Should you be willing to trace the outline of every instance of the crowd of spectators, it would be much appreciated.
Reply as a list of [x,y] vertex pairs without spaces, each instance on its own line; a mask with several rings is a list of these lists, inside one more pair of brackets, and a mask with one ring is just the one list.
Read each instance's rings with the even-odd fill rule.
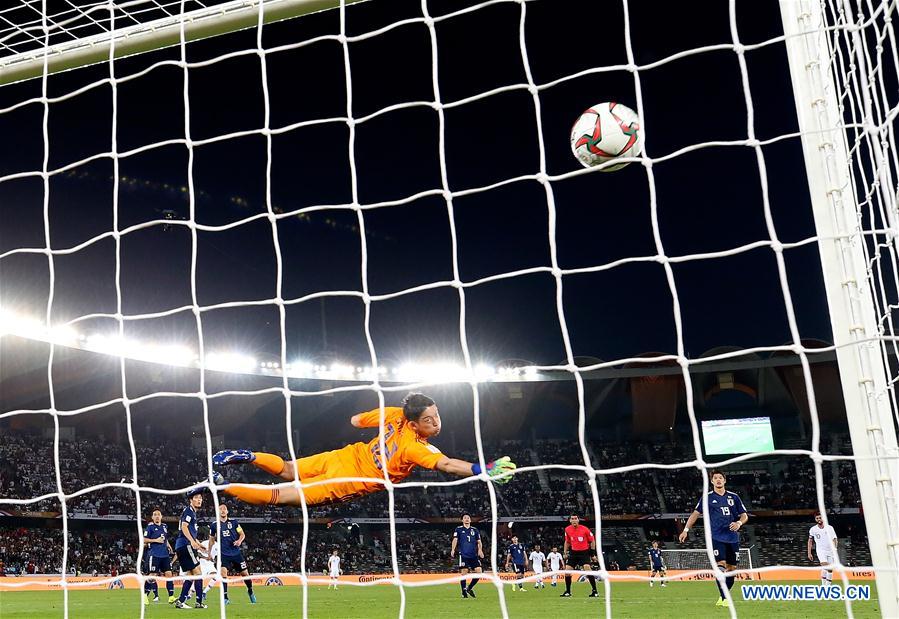
[[[517,475],[513,483],[493,487],[499,516],[552,515],[574,511],[593,511],[593,493],[585,472],[551,465],[585,465],[579,443],[569,441],[536,440],[484,444],[485,454],[512,453],[521,466],[546,466],[550,467]],[[130,446],[83,439],[60,442],[60,479],[69,513],[84,515],[136,514],[135,494],[128,488],[107,487],[75,496],[70,494],[98,484],[129,482],[133,474]],[[595,484],[602,511],[609,514],[682,512],[691,508],[700,493],[703,478],[695,467],[644,469],[598,475]],[[757,509],[806,508],[816,506],[815,471],[811,459],[804,455],[753,461],[729,470],[729,488],[740,493],[747,505]],[[0,498],[29,499],[58,492],[52,440],[39,436],[5,431],[0,437]],[[462,485],[400,488],[394,494],[394,514],[401,518],[453,516],[465,511],[475,514],[491,514],[491,495],[484,482],[473,480]],[[141,486],[169,490],[190,487],[206,473],[206,452],[186,445],[169,445],[153,447],[136,445],[137,477]],[[588,457],[595,468],[606,469],[644,463],[676,464],[695,460],[692,442],[657,441],[653,442],[610,443],[592,442],[587,444]],[[826,502],[835,506],[854,507],[860,502],[851,462],[823,463]],[[384,492],[348,503],[309,508],[310,517],[383,517],[388,511],[388,496]],[[169,495],[143,490],[140,496],[142,512],[158,506],[166,515],[176,515],[184,507],[181,493]],[[251,467],[235,467],[228,471],[233,482],[272,483],[271,477]],[[241,505],[241,516],[278,520],[287,517],[284,508]],[[56,496],[17,507],[27,511],[61,511]],[[449,479],[435,472],[417,469],[411,480],[433,482]],[[848,442],[839,438],[832,441],[835,451],[846,453]],[[477,461],[476,451],[462,451],[457,456]]]
[[[351,534],[342,526],[309,529],[305,549],[305,570],[312,575],[324,573],[331,549],[338,549],[345,574],[389,573],[393,571],[390,527],[381,525],[368,527],[361,535]],[[139,541],[133,528],[120,525],[99,529],[69,529],[67,572],[74,575],[116,575],[135,571]],[[600,533],[603,558],[608,569],[645,569],[646,550],[652,540],[660,540],[663,548],[704,548],[701,524],[686,545],[675,543],[677,530],[670,521],[649,521],[639,524],[605,524]],[[60,573],[63,555],[62,530],[48,528],[0,527],[0,575],[18,575]],[[247,536],[243,551],[253,573],[299,573],[303,567],[303,535],[300,526],[245,525]],[[805,542],[811,520],[766,520],[748,525],[743,535],[743,547],[755,547],[753,558],[755,567],[769,565],[805,565]],[[396,556],[398,570],[403,573],[428,573],[449,571],[455,565],[449,553],[454,523],[442,525],[416,526],[396,529]],[[530,523],[510,528],[498,525],[496,565],[502,570],[513,533],[529,549],[539,544],[546,554],[554,547],[562,550],[564,521],[550,523]],[[848,565],[869,565],[871,560],[861,519],[837,521],[841,560]],[[481,533],[486,566],[490,565],[492,522],[474,523]]]

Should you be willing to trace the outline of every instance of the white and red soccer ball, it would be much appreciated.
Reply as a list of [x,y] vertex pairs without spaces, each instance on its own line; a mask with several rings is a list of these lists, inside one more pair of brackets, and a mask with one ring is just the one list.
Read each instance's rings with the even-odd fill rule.
[[[621,157],[637,157],[642,153],[643,135],[640,120],[636,112],[624,105],[613,102],[603,102],[595,105],[588,109],[577,119],[572,128],[570,141],[573,154],[584,167],[593,167]],[[626,166],[628,162],[603,167],[601,171],[614,171]]]

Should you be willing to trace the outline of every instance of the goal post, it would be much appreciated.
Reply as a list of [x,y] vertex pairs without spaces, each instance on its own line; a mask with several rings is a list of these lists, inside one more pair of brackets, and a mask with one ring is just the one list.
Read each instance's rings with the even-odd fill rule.
[[[879,93],[866,79],[877,75],[861,50],[851,49],[846,52],[859,80],[847,85],[837,82],[840,78],[848,80],[837,60],[840,56],[831,37],[848,37],[850,45],[864,45],[851,4],[838,1],[836,11],[848,21],[843,24],[828,23],[822,1],[781,0],[780,8],[816,230],[834,340],[869,544],[883,616],[899,616],[899,524],[895,491],[897,483],[897,443],[885,357],[880,345],[884,335],[876,306],[875,287],[865,253],[866,233],[876,233],[876,221],[869,221],[871,230],[864,230],[865,212],[857,190],[852,157],[866,157],[857,144],[847,144],[845,112],[846,91],[861,83],[853,95],[860,98],[861,122],[856,141],[866,140],[871,159],[854,165],[871,167],[873,176],[882,178],[891,164],[879,146],[880,132],[890,132],[888,117],[879,121],[872,112],[870,97]],[[880,217],[885,242],[895,250],[895,185],[883,187]],[[877,61],[889,62],[885,56]]]
[[[178,45],[181,41],[190,42],[255,27],[259,24],[261,9],[264,24],[340,7],[341,0],[232,0],[221,4],[216,4],[154,20],[122,27],[108,28],[105,32],[82,38],[69,39],[58,43],[27,50],[0,58],[0,86],[41,76],[45,69],[50,74],[109,61],[111,46],[116,59]],[[109,22],[110,6],[133,17],[126,9],[134,3],[108,5],[99,3],[78,12],[78,16],[51,22],[48,15],[47,31],[40,20],[26,24],[13,24],[0,32],[0,40],[26,34],[34,40],[48,39],[56,31],[64,29],[67,23],[79,19],[89,19],[102,25]],[[366,0],[344,0],[345,5]],[[126,23],[122,17],[117,17],[118,23]]]
[[[709,561],[709,554],[705,548],[699,549],[663,549],[662,554],[666,569],[687,570],[706,570],[711,569]],[[741,570],[750,570],[754,569],[754,563],[753,558],[754,550],[754,546],[739,548],[740,566]]]

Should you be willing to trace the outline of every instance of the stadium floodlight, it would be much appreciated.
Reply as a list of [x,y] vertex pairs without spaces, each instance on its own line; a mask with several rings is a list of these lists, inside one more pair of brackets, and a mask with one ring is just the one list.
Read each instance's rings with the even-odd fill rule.
[[256,367],[257,363],[253,357],[237,353],[210,352],[205,355],[205,369],[229,372],[249,372]]
[[314,371],[314,367],[311,363],[303,361],[293,361],[285,366],[285,370],[289,376],[296,377],[311,377]]
[[128,357],[137,360],[173,366],[187,367],[195,364],[197,360],[197,356],[192,350],[185,346],[175,345],[135,345],[129,349]]
[[475,378],[480,381],[487,381],[493,378],[496,373],[496,371],[494,367],[485,363],[482,363],[475,366],[474,371]]
[[73,327],[66,325],[59,325],[49,328],[47,331],[47,337],[48,341],[58,345],[67,346],[73,346],[78,342],[79,334]]

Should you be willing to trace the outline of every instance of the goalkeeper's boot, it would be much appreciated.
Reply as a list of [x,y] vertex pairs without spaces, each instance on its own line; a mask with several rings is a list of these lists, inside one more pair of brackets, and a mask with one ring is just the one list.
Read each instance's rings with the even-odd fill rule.
[[599,597],[598,594],[599,593],[595,590],[588,595],[588,597],[592,598]]
[[475,594],[474,590],[470,588],[467,588],[466,590],[468,598],[469,597],[474,598],[478,597]]
[[571,596],[571,594],[568,590],[560,595],[560,597],[565,597],[570,598]]
[[249,595],[249,599],[251,604],[255,604],[258,602],[254,593],[250,593]]
[[223,450],[216,453],[212,458],[213,464],[220,466],[223,465],[246,463],[254,461],[256,457],[251,450],[239,449],[237,450]]

